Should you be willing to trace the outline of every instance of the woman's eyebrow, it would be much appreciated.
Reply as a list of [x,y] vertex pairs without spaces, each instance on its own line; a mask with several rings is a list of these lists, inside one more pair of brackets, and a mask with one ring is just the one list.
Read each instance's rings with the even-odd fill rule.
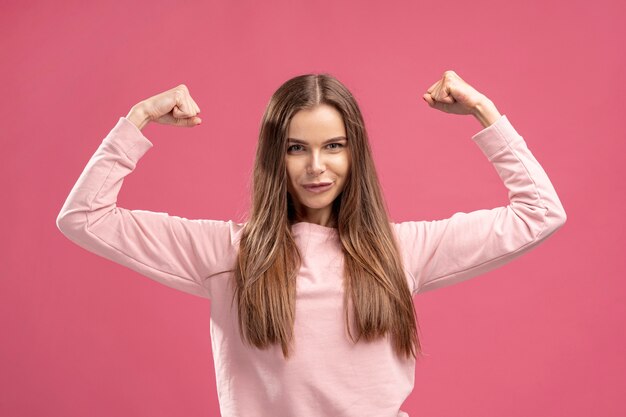
[[[339,137],[330,138],[323,142],[323,144],[338,140],[347,140],[347,138],[343,136],[337,136]],[[289,141],[295,143],[306,144],[308,143],[304,140],[293,138],[288,138]]]

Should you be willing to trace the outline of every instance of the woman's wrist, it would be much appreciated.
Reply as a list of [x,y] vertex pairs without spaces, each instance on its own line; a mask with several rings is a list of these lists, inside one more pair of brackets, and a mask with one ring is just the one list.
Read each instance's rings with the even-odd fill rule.
[[136,104],[138,105],[133,106],[126,117],[130,121],[137,126],[138,129],[140,130],[148,124],[150,120],[147,114],[143,109],[140,104]]
[[491,125],[497,121],[501,116],[501,115],[492,101],[486,97],[478,103],[475,107],[473,113],[474,116],[483,126],[485,128]]

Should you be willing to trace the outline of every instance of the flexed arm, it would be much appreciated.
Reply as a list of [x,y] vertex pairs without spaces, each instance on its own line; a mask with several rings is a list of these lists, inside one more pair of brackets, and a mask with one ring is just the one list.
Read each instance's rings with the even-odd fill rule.
[[494,269],[520,256],[543,242],[566,222],[565,211],[551,182],[544,170],[529,149],[524,139],[515,129],[505,115],[500,115],[490,101],[474,94],[475,90],[465,84],[460,84],[455,73],[447,75],[461,88],[451,91],[445,80],[431,87],[432,95],[428,94],[424,98],[431,106],[447,112],[459,114],[473,114],[486,127],[471,138],[493,165],[508,191],[510,203],[506,206],[479,210],[468,213],[458,212],[446,219],[430,221],[411,221],[394,224],[399,237],[408,271],[415,280],[414,293],[427,291],[460,282]]
[[126,117],[120,117],[116,125],[104,139],[84,169],[67,198],[56,220],[57,226],[65,236],[80,246],[98,255],[130,268],[152,279],[170,287],[205,298],[210,298],[210,290],[205,279],[229,269],[234,259],[234,238],[240,227],[231,221],[209,220],[192,220],[159,212],[140,210],[131,210],[117,206],[117,197],[125,177],[134,170],[139,160],[153,145],[139,130],[148,122],[162,119],[161,123],[189,126],[198,125],[194,118],[197,110],[185,95],[170,91],[164,93],[170,94],[170,113],[154,116],[153,101],[145,101],[134,107]]

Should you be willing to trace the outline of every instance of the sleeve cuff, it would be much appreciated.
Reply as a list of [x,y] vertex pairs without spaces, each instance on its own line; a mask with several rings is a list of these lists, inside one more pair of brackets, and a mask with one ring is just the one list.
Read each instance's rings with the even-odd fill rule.
[[153,143],[145,137],[139,128],[133,123],[125,117],[120,117],[117,123],[107,136],[106,140],[110,141],[114,146],[121,150],[132,160],[136,162],[151,148],[153,147]]
[[491,160],[493,156],[510,142],[520,136],[508,119],[506,115],[502,115],[498,120],[489,126],[472,136],[472,140],[477,144],[485,156],[490,160]]

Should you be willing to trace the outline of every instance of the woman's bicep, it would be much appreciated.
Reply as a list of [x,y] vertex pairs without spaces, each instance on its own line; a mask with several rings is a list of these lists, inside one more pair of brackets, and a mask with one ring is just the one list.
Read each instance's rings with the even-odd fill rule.
[[57,227],[71,240],[87,250],[132,269],[156,281],[176,289],[210,299],[210,292],[205,282],[211,276],[228,269],[234,260],[234,235],[239,226],[231,221],[209,220],[191,220],[161,212],[125,209],[117,206],[118,195],[126,177],[132,173],[140,159],[153,145],[132,122],[122,117],[105,138],[87,164],[72,189],[56,219]]
[[428,221],[412,221],[400,223],[396,226],[403,245],[407,266],[416,280],[416,292],[423,292],[457,283],[492,270],[511,261],[526,252],[547,236],[542,234],[541,219],[544,214],[537,211],[535,222],[529,222],[520,217],[510,206],[478,210],[467,213],[457,212],[447,219]]
[[412,221],[396,224],[404,253],[405,261],[416,282],[416,292],[423,292],[459,282],[489,271],[511,261],[539,244],[564,225],[567,216],[554,187],[543,168],[531,152],[522,136],[518,134],[506,116],[502,116],[498,121],[471,137],[492,164],[508,191],[509,205],[469,212],[456,212],[450,218],[431,221]]
[[191,220],[161,212],[155,212],[115,207],[101,215],[91,212],[79,212],[66,216],[58,221],[59,229],[71,240],[80,246],[98,255],[134,270],[145,276],[170,287],[205,298],[211,298],[205,280],[214,274],[227,270],[234,259],[235,252],[232,240],[235,225],[232,221],[208,220]]

